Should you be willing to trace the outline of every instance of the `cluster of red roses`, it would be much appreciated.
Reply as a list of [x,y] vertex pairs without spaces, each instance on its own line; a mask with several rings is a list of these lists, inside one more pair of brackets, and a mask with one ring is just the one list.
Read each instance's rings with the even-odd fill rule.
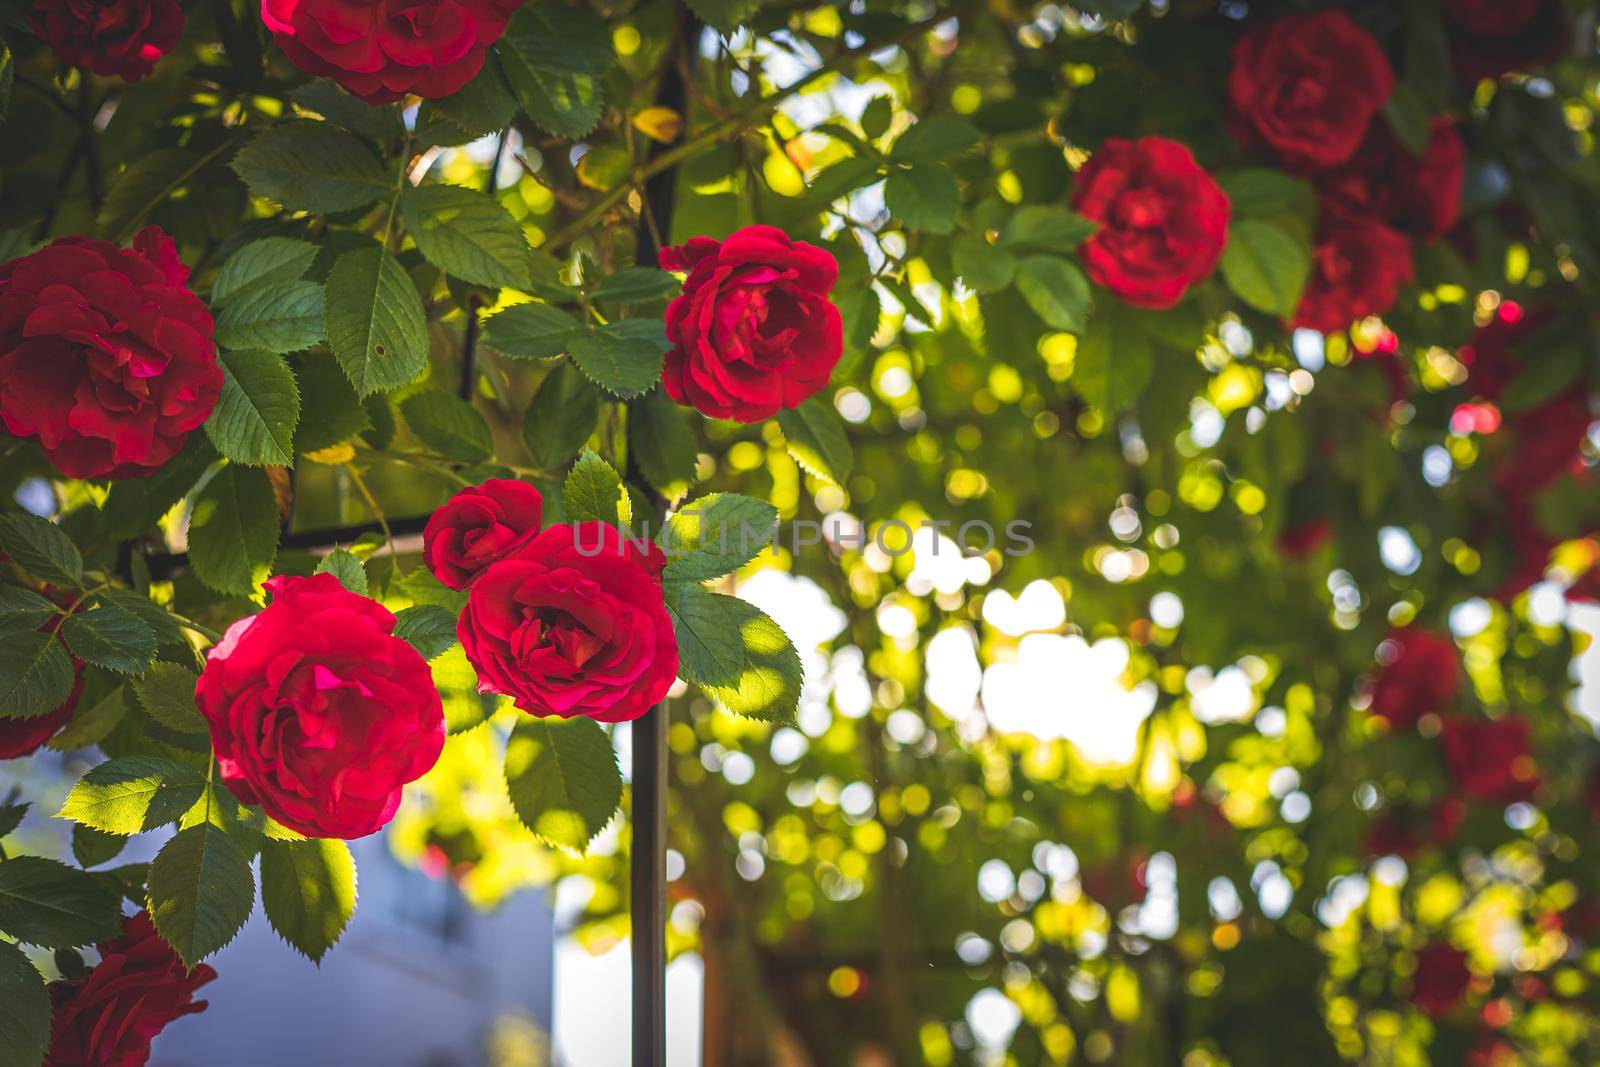
[[[1466,681],[1457,648],[1449,637],[1414,625],[1393,630],[1379,648],[1380,665],[1367,684],[1368,712],[1386,721],[1394,730],[1416,730],[1426,722],[1429,734],[1437,734],[1455,794],[1503,806],[1531,799],[1540,784],[1539,770],[1532,756],[1528,722],[1517,716],[1495,719],[1461,714],[1453,707]],[[1466,813],[1462,801],[1453,796],[1435,804],[1424,813],[1390,811],[1374,825],[1366,843],[1369,854],[1411,854],[1426,844],[1444,844],[1452,837]]]
[[624,536],[615,526],[601,522],[554,524],[541,530],[542,499],[534,487],[521,481],[494,479],[459,492],[432,515],[424,531],[424,560],[434,575],[451,588],[469,592],[457,629],[464,651],[479,674],[479,691],[510,696],[518,707],[535,715],[583,716],[605,723],[639,718],[664,697],[679,669],[677,643],[660,584],[666,560],[657,545]]

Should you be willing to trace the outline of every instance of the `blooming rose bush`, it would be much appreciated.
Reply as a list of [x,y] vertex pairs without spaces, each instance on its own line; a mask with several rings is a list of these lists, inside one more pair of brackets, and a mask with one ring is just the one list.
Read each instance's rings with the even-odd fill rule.
[[346,590],[331,573],[302,578],[277,577],[265,583],[272,602],[261,612],[235,623],[209,653],[196,690],[196,702],[209,727],[222,782],[245,804],[258,804],[276,821],[307,836],[354,839],[376,832],[394,816],[403,786],[421,776],[437,762],[445,737],[442,703],[424,660],[413,647],[394,635],[395,617],[377,603]]
[[124,250],[103,241],[68,238],[0,267],[0,420],[11,435],[36,438],[48,459],[63,476],[73,478],[125,478],[149,475],[171,459],[214,409],[222,386],[209,311],[186,285],[188,274],[171,239],[157,228],[147,228]]

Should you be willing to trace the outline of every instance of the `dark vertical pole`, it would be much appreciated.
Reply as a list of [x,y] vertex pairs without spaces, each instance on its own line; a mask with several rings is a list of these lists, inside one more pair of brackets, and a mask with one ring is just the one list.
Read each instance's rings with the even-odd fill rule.
[[[632,837],[630,874],[632,991],[632,1067],[665,1067],[666,877],[665,873],[669,703],[665,701],[632,724]],[[643,210],[637,229],[637,263],[641,266],[658,266],[657,234],[670,241],[677,168],[668,168],[648,181],[643,192]],[[663,65],[656,103],[684,115],[688,104],[685,78],[697,60],[701,24],[685,10],[678,39],[669,46]],[[630,446],[627,480],[655,500],[640,476]],[[664,502],[658,505],[654,529],[659,529],[664,515]],[[666,147],[653,142],[652,159]]]

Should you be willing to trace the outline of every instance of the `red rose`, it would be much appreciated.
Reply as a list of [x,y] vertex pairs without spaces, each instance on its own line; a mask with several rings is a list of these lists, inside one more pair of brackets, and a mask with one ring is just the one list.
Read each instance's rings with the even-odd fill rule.
[[[83,687],[83,661],[73,655],[72,660],[74,679],[69,695],[59,707],[41,716],[25,718],[0,717],[0,761],[27,756],[36,751],[70,721]],[[39,629],[53,633],[58,631],[65,618],[58,614]]]
[[1453,124],[1446,118],[1434,118],[1431,124],[1429,142],[1420,157],[1409,152],[1384,123],[1373,123],[1360,149],[1346,164],[1320,177],[1317,183],[1323,207],[1348,217],[1371,219],[1418,238],[1435,239],[1453,227],[1459,215],[1464,168],[1464,146]]
[[1332,540],[1335,531],[1332,520],[1325,516],[1319,516],[1286,527],[1280,532],[1278,540],[1279,550],[1292,559],[1298,561],[1306,559]]
[[1435,942],[1417,951],[1417,968],[1412,977],[1411,1003],[1428,1015],[1436,1017],[1448,1014],[1460,1004],[1470,986],[1472,975],[1465,953],[1445,943]]
[[541,525],[542,499],[537,489],[523,481],[492,478],[481,485],[461,490],[431,515],[423,534],[423,558],[431,573],[451,589],[466,589],[483,569],[535,537]]
[[523,0],[261,0],[262,19],[294,66],[313,76],[328,76],[357,97],[371,104],[391,103],[410,93],[434,100],[455,94],[482,69],[487,49],[501,37],[511,16]]
[[1459,74],[1466,80],[1474,82],[1558,60],[1567,48],[1569,29],[1561,0],[1446,0],[1445,11],[1453,62]]
[[1537,768],[1530,754],[1528,725],[1524,720],[1515,718],[1499,720],[1451,718],[1445,721],[1440,737],[1449,770],[1456,788],[1466,796],[1505,805],[1530,799],[1539,782]]
[[1496,401],[1526,365],[1517,352],[1518,347],[1549,324],[1552,316],[1546,311],[1536,311],[1531,314],[1516,301],[1504,300],[1496,309],[1494,316],[1485,324],[1475,328],[1469,341],[1458,349],[1457,358],[1468,370],[1467,384],[1473,396]]
[[1228,87],[1230,127],[1243,144],[1273,153],[1287,168],[1304,173],[1326,169],[1348,160],[1365,137],[1371,119],[1387,101],[1394,88],[1393,69],[1377,42],[1341,10],[1330,8],[1312,14],[1289,15],[1248,32],[1234,47]]
[[1389,311],[1397,301],[1400,288],[1413,279],[1412,246],[1405,237],[1375,220],[1346,218],[1324,210],[1313,255],[1313,269],[1292,323],[1295,328],[1307,328],[1330,334],[1348,328],[1353,321]]
[[210,725],[220,775],[233,794],[247,804],[258,804],[278,822],[312,837],[360,838],[379,829],[393,817],[404,785],[426,773],[438,759],[445,735],[442,705],[426,662],[412,646],[392,635],[396,617],[376,602],[346,590],[331,573],[307,577],[277,577],[265,583],[273,599],[264,611],[235,623],[210,653],[196,688],[198,706]]
[[551,525],[507,558],[492,564],[474,582],[457,628],[460,641],[480,677],[479,690],[511,696],[519,708],[536,715],[583,716],[604,722],[628,721],[640,717],[663,698],[678,673],[678,648],[659,579],[665,560],[657,546],[640,547],[607,523]]
[[205,306],[186,286],[187,273],[170,238],[153,226],[139,233],[129,250],[98,240],[65,237],[30,255],[0,265],[0,420],[14,437],[37,437],[47,459],[67,478],[124,478],[146,476],[171,459],[216,406],[223,378],[214,350],[212,320]]
[[207,1002],[194,1000],[194,992],[217,977],[213,968],[202,963],[187,972],[175,951],[156,933],[147,911],[125,918],[119,938],[99,944],[100,962],[83,975],[50,983],[52,1030],[50,1049],[44,1067],[141,1067],[149,1060],[152,1039],[176,1019],[206,1010]]
[[1136,142],[1115,139],[1105,142],[1078,173],[1072,207],[1102,227],[1080,250],[1091,279],[1131,305],[1163,309],[1175,305],[1191,285],[1211,274],[1227,241],[1230,206],[1227,196],[1182,143],[1158,137],[1145,137]]
[[36,35],[45,42],[62,62],[104,76],[119,76],[131,83],[150,75],[158,61],[176,45],[184,25],[184,14],[178,0],[35,0],[29,21]]
[[1379,650],[1380,667],[1368,683],[1369,711],[1397,728],[1412,728],[1424,714],[1443,712],[1459,693],[1464,679],[1458,650],[1450,637],[1414,626],[1391,630]]
[[755,224],[740,229],[721,242],[703,236],[660,252],[662,268],[688,273],[683,293],[672,301],[666,312],[666,332],[674,347],[666,355],[663,385],[670,398],[710,416],[752,424],[794,407],[823,388],[843,351],[841,317],[829,295],[837,279],[837,262],[831,254],[805,242],[791,240],[780,228]]

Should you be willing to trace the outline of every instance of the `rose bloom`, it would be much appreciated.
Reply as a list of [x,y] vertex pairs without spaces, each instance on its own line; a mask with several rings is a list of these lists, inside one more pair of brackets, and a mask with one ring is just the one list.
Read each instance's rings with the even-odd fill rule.
[[456,590],[465,589],[483,569],[533,538],[541,526],[542,496],[530,483],[508,479],[492,479],[460,491],[433,513],[423,532],[423,558],[430,571],[445,585]]
[[1330,8],[1313,13],[1288,15],[1250,30],[1234,45],[1228,89],[1230,127],[1243,144],[1270,152],[1292,171],[1307,173],[1329,168],[1348,160],[1363,140],[1372,119],[1394,90],[1394,71],[1376,40],[1340,9]]
[[330,77],[352,94],[370,104],[391,103],[410,93],[434,100],[455,94],[482,70],[487,49],[501,37],[512,14],[523,0],[261,0],[262,19],[292,64],[310,75]]
[[663,384],[668,396],[709,416],[753,424],[799,404],[825,386],[843,351],[841,316],[829,295],[837,279],[837,262],[831,254],[806,242],[791,240],[780,228],[752,224],[719,241],[701,236],[661,251],[659,262],[664,269],[688,273],[683,293],[672,301],[666,312],[666,333],[674,347],[666,354]]
[[1444,846],[1453,839],[1466,814],[1466,805],[1457,798],[1451,798],[1420,811],[1410,809],[1388,810],[1374,819],[1363,838],[1363,855],[1374,857],[1392,854],[1410,860],[1426,846]]
[[1411,154],[1383,122],[1373,122],[1362,146],[1347,163],[1317,179],[1322,206],[1350,218],[1370,218],[1404,233],[1424,239],[1438,238],[1453,227],[1459,216],[1465,161],[1465,148],[1452,122],[1442,117],[1431,121],[1429,142],[1420,156]]
[[442,705],[427,664],[413,646],[392,635],[396,617],[376,602],[345,589],[331,573],[304,577],[277,577],[265,582],[272,599],[266,610],[235,623],[210,653],[196,688],[197,705],[209,724],[221,779],[241,802],[258,805],[281,824],[311,837],[354,839],[376,832],[394,816],[404,785],[424,774],[437,762],[446,735]]
[[1071,206],[1081,214],[1102,226],[1080,251],[1091,279],[1131,305],[1158,309],[1174,306],[1192,284],[1207,277],[1214,269],[1226,243],[1230,212],[1229,198],[1182,143],[1158,137],[1146,137],[1134,142],[1115,138],[1102,144],[1078,174]]
[[640,547],[606,522],[552,525],[508,557],[490,565],[473,584],[457,630],[467,657],[479,673],[479,691],[509,695],[519,708],[539,716],[588,717],[605,723],[638,719],[665,696],[678,672],[678,648],[659,578],[666,560],[657,546]]
[[1392,629],[1380,649],[1382,664],[1367,683],[1370,713],[1386,720],[1395,728],[1412,728],[1424,714],[1443,712],[1460,692],[1464,678],[1459,652],[1450,637],[1416,626]]
[[1417,951],[1417,968],[1412,977],[1411,1003],[1429,1016],[1438,1017],[1448,1014],[1460,1004],[1469,989],[1472,977],[1465,953],[1446,943],[1434,942]]
[[125,918],[121,936],[99,945],[100,962],[83,975],[49,983],[53,1022],[50,1047],[44,1067],[141,1067],[149,1060],[152,1040],[173,1020],[206,1010],[207,1002],[194,1000],[194,992],[217,977],[213,968],[203,963],[187,971],[176,953],[156,932],[147,911]]
[[1559,59],[1567,48],[1570,32],[1562,3],[1558,0],[1446,0],[1444,7],[1453,63],[1461,77],[1472,82],[1545,64]]
[[[84,661],[72,656],[74,679],[68,696],[60,706],[44,715],[27,718],[0,717],[0,761],[29,755],[36,751],[70,721],[82,690]],[[53,634],[65,620],[59,614],[40,628]]]
[[0,266],[0,421],[13,436],[37,438],[48,461],[69,478],[128,478],[148,475],[172,458],[214,409],[224,380],[216,358],[212,319],[204,304],[186,287],[187,273],[170,238],[152,226],[139,233],[128,250],[97,239],[61,238],[43,249]]
[[1446,720],[1440,737],[1449,770],[1456,789],[1466,796],[1503,805],[1529,800],[1539,784],[1538,770],[1530,753],[1528,722],[1519,718],[1497,720],[1452,718]]
[[1349,219],[1324,210],[1313,255],[1313,269],[1291,325],[1330,334],[1348,328],[1352,322],[1390,310],[1397,301],[1400,288],[1414,277],[1411,244],[1405,237],[1381,223],[1367,219]]
[[29,21],[34,32],[65,63],[102,76],[119,76],[131,84],[151,74],[158,61],[176,45],[184,25],[184,14],[178,0],[35,0]]

